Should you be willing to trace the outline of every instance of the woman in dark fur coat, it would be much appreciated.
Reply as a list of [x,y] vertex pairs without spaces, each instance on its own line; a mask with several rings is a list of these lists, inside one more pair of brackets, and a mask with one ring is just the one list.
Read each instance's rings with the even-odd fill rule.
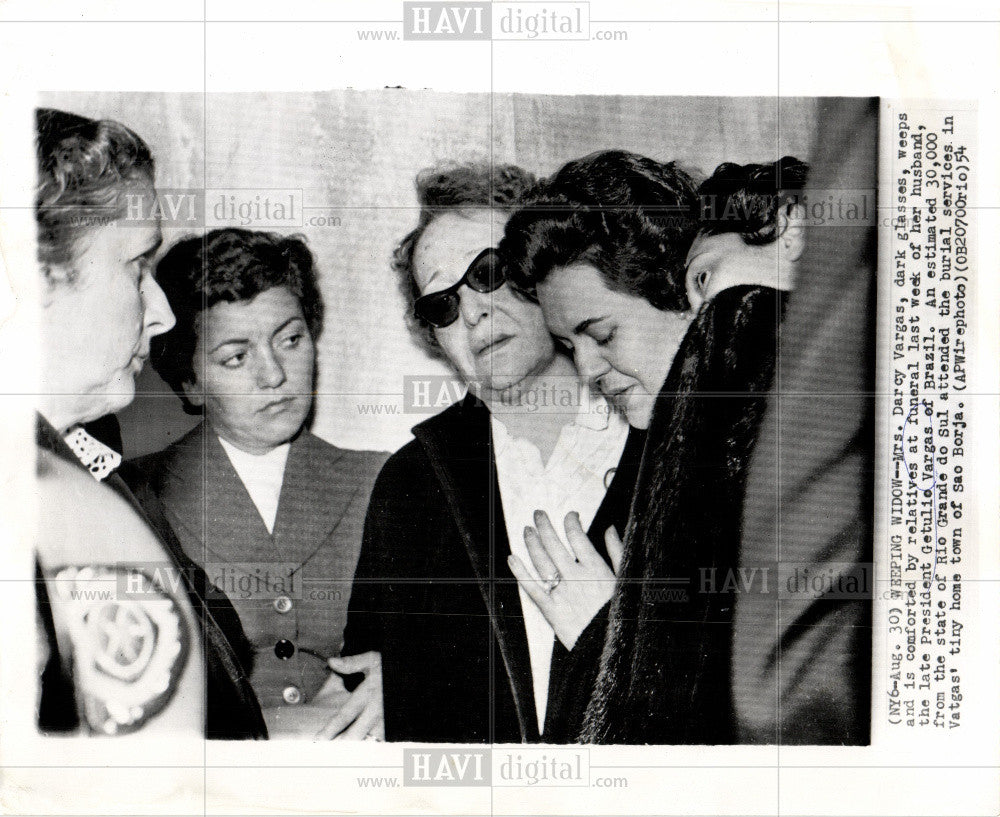
[[786,296],[771,288],[742,286],[725,290],[708,303],[687,334],[654,409],[625,539],[627,545],[609,615],[611,621],[597,684],[588,706],[581,740],[596,743],[729,743],[735,740],[729,693],[730,641],[744,480],[773,374],[778,327]]
[[[677,169],[624,153],[604,153],[570,163],[542,188],[535,205],[510,221],[503,245],[520,285],[536,293],[552,332],[573,348],[578,368],[622,407],[632,424],[649,430],[623,548],[612,530],[608,534],[609,551],[621,553],[613,596],[598,610],[595,588],[608,586],[569,517],[564,545],[545,517],[525,535],[537,572],[549,581],[533,581],[520,564],[511,564],[514,573],[572,652],[557,688],[558,728],[546,740],[630,744],[733,743],[736,739],[730,692],[732,618],[745,476],[773,376],[779,327],[801,242],[800,210],[784,191],[802,189],[806,166],[790,157],[769,165],[723,165],[699,188],[694,229],[685,243],[684,214],[677,208],[666,218],[661,179],[684,180]],[[625,245],[644,246],[648,258],[641,270],[623,261]],[[661,223],[675,229],[672,242],[654,240]]]

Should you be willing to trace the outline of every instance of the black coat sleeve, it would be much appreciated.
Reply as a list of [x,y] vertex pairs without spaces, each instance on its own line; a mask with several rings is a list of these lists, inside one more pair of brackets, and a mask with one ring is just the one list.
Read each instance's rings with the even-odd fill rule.
[[345,631],[343,655],[353,655],[371,651],[380,651],[382,647],[381,619],[380,611],[384,611],[384,584],[381,580],[385,574],[383,569],[391,543],[387,541],[386,524],[391,502],[385,479],[381,477],[375,483],[366,515],[361,549],[352,588]]
[[577,741],[598,673],[608,625],[610,600],[599,611],[579,636],[571,651],[567,651],[557,642],[542,741],[548,743],[572,743]]

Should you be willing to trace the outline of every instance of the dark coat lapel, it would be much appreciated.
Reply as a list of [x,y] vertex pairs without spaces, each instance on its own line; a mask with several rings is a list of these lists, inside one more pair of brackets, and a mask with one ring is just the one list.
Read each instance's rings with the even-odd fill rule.
[[600,555],[610,566],[610,561],[604,540],[605,530],[615,524],[619,536],[624,539],[625,530],[646,437],[646,432],[630,427],[625,446],[606,493],[596,513],[588,531],[588,535]]
[[539,741],[527,640],[517,585],[505,561],[510,551],[499,493],[488,411],[482,402],[470,395],[462,402],[414,428],[414,435],[424,447],[439,479],[472,564],[511,685],[523,740]]
[[351,503],[363,488],[352,473],[340,473],[343,459],[343,453],[306,431],[292,443],[285,469],[278,510],[274,530],[274,540],[279,553],[288,561],[301,565],[310,559],[324,544],[340,523]]

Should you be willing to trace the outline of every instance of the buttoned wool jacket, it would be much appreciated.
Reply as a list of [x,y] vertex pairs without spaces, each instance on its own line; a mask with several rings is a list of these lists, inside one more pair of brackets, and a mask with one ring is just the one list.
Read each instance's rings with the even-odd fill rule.
[[203,423],[166,450],[129,463],[124,471],[142,502],[155,504],[173,530],[187,555],[203,569],[217,592],[227,595],[238,613],[251,648],[249,675],[262,707],[293,706],[309,702],[330,675],[326,660],[341,653],[347,610],[370,492],[385,454],[336,448],[305,430],[290,444],[273,532],[269,532],[217,436]]

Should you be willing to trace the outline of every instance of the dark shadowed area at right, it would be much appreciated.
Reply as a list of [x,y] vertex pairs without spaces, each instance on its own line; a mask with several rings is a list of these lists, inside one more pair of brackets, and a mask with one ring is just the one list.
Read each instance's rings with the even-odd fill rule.
[[[766,593],[760,587],[737,596],[733,668],[734,696],[740,743],[869,744],[870,738],[871,643],[871,585],[874,443],[874,361],[876,230],[875,224],[829,223],[808,225],[806,248],[781,333],[777,375],[748,478],[740,565],[745,569],[766,568],[771,579]],[[874,214],[877,167],[878,102],[870,99],[838,99],[820,105],[818,140],[807,192],[823,198],[832,193],[858,202],[866,196],[870,214]],[[788,593],[774,580],[797,568],[836,578],[868,565],[868,594],[827,593],[822,595]]]

